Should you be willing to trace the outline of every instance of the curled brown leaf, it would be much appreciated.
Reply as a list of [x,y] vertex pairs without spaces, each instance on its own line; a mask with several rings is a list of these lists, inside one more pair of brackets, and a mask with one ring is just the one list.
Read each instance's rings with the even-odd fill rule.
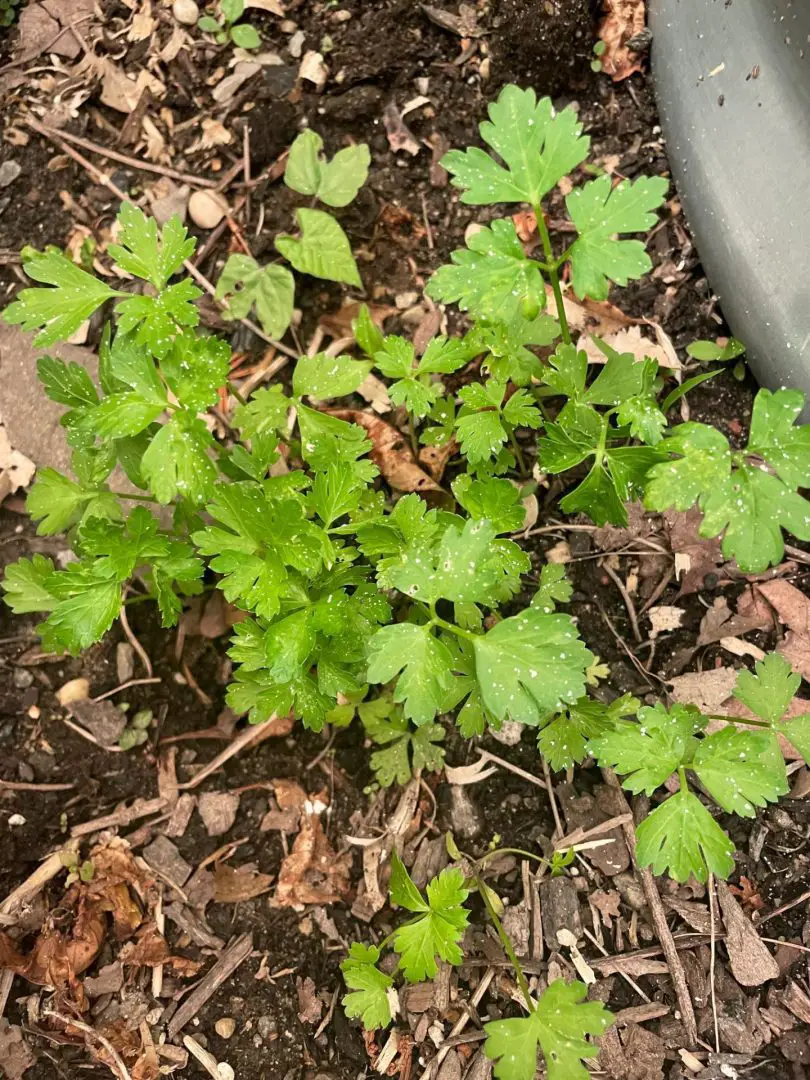
[[405,437],[388,423],[371,413],[350,409],[329,410],[329,414],[361,426],[367,431],[373,445],[369,455],[377,466],[388,485],[399,491],[424,493],[430,491],[442,491],[438,483],[419,466]]

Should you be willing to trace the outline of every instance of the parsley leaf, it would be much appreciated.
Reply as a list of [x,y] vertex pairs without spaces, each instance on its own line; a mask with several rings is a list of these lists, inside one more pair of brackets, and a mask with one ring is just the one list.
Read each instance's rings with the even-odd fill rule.
[[537,1071],[537,1049],[541,1049],[547,1066],[548,1080],[587,1080],[589,1073],[581,1063],[582,1059],[597,1056],[599,1048],[585,1039],[587,1035],[600,1036],[611,1023],[612,1017],[600,1002],[584,1002],[588,988],[581,982],[567,983],[558,978],[550,984],[528,1016],[489,1022],[484,1027],[487,1037],[483,1050],[487,1057],[495,1061],[494,1074],[497,1080],[533,1080]]
[[430,723],[413,729],[403,715],[402,710],[387,697],[383,696],[357,705],[357,712],[372,743],[385,748],[372,753],[370,763],[380,787],[390,787],[393,783],[404,784],[410,780],[414,770],[423,769],[438,771],[444,766],[444,749],[438,745],[444,740],[445,731],[439,724]]
[[462,474],[452,482],[451,487],[456,500],[470,515],[474,520],[486,519],[490,522],[495,533],[514,533],[522,527],[525,516],[525,512],[520,496],[520,490],[507,479],[490,477],[475,480],[467,474]]
[[300,208],[295,212],[300,234],[298,238],[287,235],[277,235],[275,242],[276,249],[299,271],[326,280],[341,282],[361,288],[362,283],[348,238],[337,220],[328,213],[312,209]]
[[98,394],[87,370],[75,361],[67,363],[61,359],[49,356],[42,356],[37,361],[37,373],[47,395],[51,400],[72,408],[82,408],[95,405],[98,401]]
[[660,875],[667,871],[677,882],[686,882],[690,876],[705,884],[710,871],[722,879],[726,879],[734,868],[734,845],[696,795],[682,787],[680,791],[655,809],[637,827],[637,858],[641,866],[650,866],[654,874]]
[[501,381],[510,381],[519,386],[528,386],[533,378],[541,379],[544,369],[543,363],[527,346],[549,346],[560,335],[560,328],[556,319],[545,313],[530,320],[521,313],[517,313],[507,321],[478,322],[468,339],[489,354],[484,361],[484,367],[492,376]]
[[627,693],[608,705],[584,696],[557,714],[543,721],[537,737],[538,750],[547,760],[551,769],[557,771],[581,762],[590,752],[588,742],[610,731],[623,716],[637,712],[640,704],[638,700]]
[[645,231],[655,224],[656,218],[652,212],[664,202],[669,183],[666,179],[658,177],[640,177],[634,182],[622,181],[613,189],[610,175],[604,175],[571,192],[566,198],[566,207],[579,235],[569,250],[573,287],[577,296],[603,300],[608,296],[609,280],[621,285],[642,276],[651,269],[652,263],[641,240],[616,240],[615,234]]
[[94,568],[83,563],[71,563],[65,571],[52,574],[45,581],[46,586],[58,600],[47,619],[39,628],[44,648],[56,651],[66,650],[73,654],[77,654],[99,640],[110,627],[120,611],[122,602],[122,585],[120,580],[96,577]]
[[369,1031],[388,1026],[391,1022],[392,1018],[388,995],[394,981],[376,966],[380,956],[380,950],[375,946],[368,946],[355,942],[350,946],[349,955],[340,965],[347,987],[354,992],[344,995],[343,1004],[346,1015],[351,1018],[360,1017],[365,1029]]
[[58,602],[47,586],[47,580],[54,571],[52,560],[35,553],[31,559],[21,559],[6,566],[4,579],[0,585],[5,593],[5,600],[15,614],[52,610]]
[[508,84],[488,109],[490,120],[480,124],[481,138],[503,159],[508,169],[497,163],[489,154],[478,148],[448,152],[440,162],[451,174],[453,186],[462,190],[461,202],[475,205],[489,205],[502,202],[526,202],[536,205],[565,176],[584,160],[588,152],[591,139],[581,135],[582,127],[574,110],[567,108],[556,114],[549,97],[538,100],[532,88],[524,90]]
[[426,902],[415,886],[395,850],[392,854],[392,872],[390,884],[390,896],[394,903],[418,914],[418,918],[398,928],[394,934],[394,949],[400,956],[400,965],[408,982],[418,982],[424,979],[434,978],[437,972],[436,955],[450,964],[460,964],[464,956],[459,945],[470,915],[463,905],[469,893],[462,872],[456,868],[445,869],[428,884]]
[[660,703],[652,707],[644,707],[638,711],[638,722],[623,721],[591,741],[589,748],[602,766],[610,765],[626,777],[621,785],[635,794],[643,791],[650,795],[685,761],[689,761],[696,748],[695,733],[705,727],[706,720],[694,706],[675,704],[669,713]]
[[263,329],[272,338],[281,338],[290,325],[294,308],[295,283],[292,273],[285,267],[272,264],[261,266],[251,257],[240,253],[236,253],[229,256],[220,274],[216,288],[216,297],[227,305],[222,316],[227,319],[242,319],[248,316],[254,306]]
[[298,397],[309,396],[318,399],[324,399],[347,396],[355,391],[365,379],[371,370],[373,364],[369,361],[358,361],[346,356],[333,357],[323,352],[310,356],[302,356],[297,362],[293,376],[293,391]]
[[120,508],[116,497],[97,484],[78,482],[64,476],[53,469],[47,467],[38,470],[35,481],[26,499],[26,508],[33,519],[40,521],[36,532],[41,535],[51,535],[63,532],[82,519],[96,516],[100,517],[113,518],[120,516]]
[[299,134],[291,145],[283,179],[287,186],[304,195],[314,196],[332,207],[343,207],[351,203],[367,179],[370,160],[368,145],[362,144],[342,148],[328,163],[322,154],[323,140],[317,133],[307,128]]
[[463,404],[456,421],[456,428],[461,448],[471,466],[482,466],[497,458],[513,429],[522,426],[538,429],[543,423],[542,415],[527,390],[518,388],[504,404],[506,384],[490,378],[485,384],[473,383],[463,387],[459,394]]
[[742,817],[755,817],[755,807],[776,801],[789,790],[782,757],[777,744],[775,758],[772,752],[775,741],[773,736],[738,729],[730,725],[711,734],[700,742],[692,760],[691,767],[713,799],[726,811]]
[[801,682],[800,676],[792,671],[790,664],[778,653],[770,653],[755,664],[755,673],[742,669],[738,676],[734,695],[753,712],[771,725],[773,730],[782,734],[798,751],[806,761],[810,760],[810,708],[807,714],[787,719],[782,719],[788,710]]
[[467,249],[458,249],[451,254],[452,263],[440,267],[429,280],[425,292],[434,300],[445,303],[457,302],[462,311],[469,311],[474,317],[507,322],[519,315],[535,313],[545,306],[546,295],[538,264],[526,256],[511,219],[501,219],[481,228],[467,238]]
[[558,709],[563,702],[572,702],[583,695],[585,688],[584,671],[593,658],[576,634],[572,620],[568,616],[543,614],[537,608],[530,608],[520,614],[501,621],[484,635],[475,637],[473,642],[476,676],[484,706],[499,722],[508,717],[524,724],[537,725],[541,716]]
[[285,395],[281,386],[276,384],[258,389],[244,405],[239,405],[233,413],[234,423],[241,431],[243,436],[248,439],[277,437],[278,433],[286,431],[288,414],[292,403]]
[[157,296],[139,295],[120,301],[117,307],[119,330],[124,333],[136,332],[136,342],[145,346],[159,359],[165,357],[172,345],[175,336],[183,327],[196,327],[199,322],[199,312],[194,303],[202,293],[190,279],[186,278],[161,290]]
[[60,252],[49,251],[43,254],[37,253],[24,262],[24,270],[32,279],[55,287],[51,289],[39,288],[25,288],[3,312],[3,319],[11,325],[20,324],[25,331],[40,329],[33,343],[38,347],[45,347],[71,337],[99,306],[109,299],[124,295],[80,268]]
[[181,405],[196,412],[203,412],[218,401],[218,389],[225,386],[228,378],[231,355],[231,350],[227,342],[211,336],[198,336],[188,332],[176,337],[171,350],[161,363],[162,374]]
[[117,217],[120,229],[117,239],[121,242],[108,245],[108,253],[122,269],[149,282],[159,291],[164,289],[171,277],[181,269],[184,261],[192,256],[196,246],[196,240],[189,236],[178,215],[173,215],[158,234],[157,222],[131,203],[123,203]]
[[161,427],[143,456],[141,463],[143,475],[158,502],[168,504],[177,496],[198,505],[206,501],[212,494],[217,474],[216,468],[208,453],[215,441],[203,421],[187,410],[181,410],[174,413],[169,421]]
[[419,726],[430,723],[438,713],[445,711],[445,703],[453,689],[452,656],[446,644],[431,633],[430,627],[407,623],[398,623],[382,627],[369,642],[368,681],[372,683],[386,683],[398,676],[393,701],[403,704],[405,716]]
[[531,607],[539,609],[544,615],[554,612],[557,603],[565,603],[570,599],[573,592],[573,587],[567,578],[564,565],[555,563],[543,563],[538,588],[531,600]]

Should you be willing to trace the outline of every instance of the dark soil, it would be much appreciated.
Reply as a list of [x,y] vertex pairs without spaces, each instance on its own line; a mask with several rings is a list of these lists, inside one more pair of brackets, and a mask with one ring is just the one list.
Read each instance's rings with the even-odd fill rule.
[[[400,108],[418,93],[416,80],[428,79],[430,104],[405,118],[416,139],[442,147],[473,143],[487,102],[508,81],[553,94],[560,105],[576,100],[597,160],[615,154],[621,175],[668,172],[649,81],[639,74],[620,86],[592,73],[593,5],[586,0],[499,0],[481,20],[482,38],[473,39],[473,66],[459,62],[461,39],[430,21],[415,0],[344,0],[351,19],[338,21],[334,5],[287,0],[287,11],[314,44],[331,37],[330,77],[323,95],[295,85],[295,66],[270,67],[239,96],[223,122],[237,132],[247,117],[253,175],[270,166],[306,122],[318,130],[332,153],[350,138],[371,143],[372,173],[357,203],[338,213],[358,255],[367,295],[382,304],[421,285],[449,255],[480,211],[461,205],[425,147],[416,156],[391,151],[381,119],[391,101]],[[74,790],[54,793],[0,792],[0,898],[21,882],[74,825],[109,812],[127,799],[156,795],[156,739],[212,727],[223,708],[228,669],[223,640],[191,638],[183,654],[204,697],[178,671],[175,633],[162,631],[143,606],[132,607],[131,626],[152,659],[160,684],[134,687],[119,697],[164,719],[148,745],[123,755],[93,747],[65,726],[53,693],[67,680],[84,674],[96,695],[116,686],[117,629],[80,659],[38,658],[33,617],[14,618],[0,605],[0,778],[48,783],[72,782]],[[248,1080],[353,1080],[369,1067],[361,1031],[337,1009],[321,1036],[299,1019],[295,976],[309,976],[328,1001],[338,989],[343,946],[325,938],[306,913],[272,909],[262,897],[239,905],[212,905],[208,912],[213,930],[225,940],[251,931],[256,952],[218,991],[189,1030]],[[336,851],[367,811],[368,752],[355,728],[338,732],[328,754],[308,768],[326,747],[326,737],[298,729],[227,762],[205,790],[229,790],[279,777],[297,778],[311,793],[325,787],[332,798],[326,831]],[[12,158],[22,164],[22,176],[0,195],[0,246],[7,255],[25,245],[65,244],[76,221],[64,191],[92,225],[108,224],[118,207],[73,160],[49,172],[55,149],[33,134],[27,146],[0,144],[0,162]],[[619,303],[629,314],[658,319],[677,347],[723,331],[709,287],[678,215],[671,215],[656,234],[649,249],[660,272],[622,292]],[[660,683],[640,675],[622,644],[630,639],[627,612],[610,579],[597,567],[589,533],[536,536],[536,555],[566,537],[572,545],[575,594],[572,606],[587,644],[612,668],[611,689],[645,695],[660,691]],[[547,799],[536,788],[501,770],[488,783],[467,788],[477,826],[466,847],[481,854],[494,834],[512,847],[548,846],[553,827]],[[735,840],[742,852],[763,827],[767,837],[746,871],[768,903],[776,905],[801,891],[808,820],[803,803],[790,803],[768,812],[751,833],[738,821]],[[269,804],[261,788],[244,793],[237,822],[226,837],[209,838],[197,816],[176,844],[193,867],[228,840],[245,838],[238,859],[276,875],[283,853],[278,833],[259,833],[258,824]],[[689,396],[691,416],[736,431],[748,424],[752,387],[726,373]],[[275,233],[287,228],[299,197],[277,182],[257,187],[244,233],[252,238],[263,207],[263,229],[252,244],[254,256],[269,255]],[[223,59],[222,52],[195,53],[195,66],[174,62],[167,100],[178,126],[194,118],[206,98],[205,77]],[[56,1046],[31,1036],[40,1059],[25,1080],[109,1074],[104,1066],[88,1067],[86,1051]],[[36,550],[59,551],[63,543],[37,539],[22,513],[0,513],[0,566]],[[304,339],[321,313],[340,308],[341,288],[306,279],[298,288]],[[113,142],[122,117],[90,99],[68,129],[99,142]],[[689,615],[672,648],[695,641],[698,623],[714,597],[710,588],[681,602]],[[436,836],[450,824],[449,787],[433,782],[437,817],[426,792],[421,808]],[[179,743],[179,769],[208,760],[226,744],[192,739]],[[532,773],[539,767],[531,738],[514,748],[483,742]],[[346,941],[368,937],[369,928],[338,905],[329,910]],[[287,57],[277,18],[254,13],[267,47]],[[24,1025],[27,987],[17,979],[6,1011],[10,1021]],[[773,920],[770,933],[802,938],[804,913],[796,908],[785,921]],[[475,761],[476,748],[448,732],[448,763]],[[7,297],[21,284],[13,262],[0,260],[0,282]],[[237,1018],[236,1034],[227,1042],[214,1033],[214,1022],[225,1015]],[[25,84],[7,89],[6,122],[12,124]],[[135,194],[143,178],[120,166],[115,182]],[[212,158],[175,154],[177,167],[206,170]],[[236,141],[217,152],[223,172],[237,158]],[[519,898],[519,875],[512,870],[498,886]],[[211,277],[227,252],[222,245],[203,269]],[[116,0],[106,0],[108,18],[128,14]],[[600,780],[582,772],[576,779],[583,793]],[[624,984],[615,979],[613,1006],[624,1006]],[[678,588],[671,584],[658,602],[673,603]],[[196,135],[192,125],[177,136],[187,146]],[[481,79],[478,61],[488,58],[489,76]],[[261,955],[270,977],[256,980]],[[22,814],[25,824],[8,826],[11,814]],[[478,1009],[497,1008],[494,993]],[[186,1075],[205,1075],[193,1061]],[[386,807],[396,805],[397,793],[387,793]],[[355,855],[355,881],[361,876],[359,855]],[[711,647],[701,662],[715,662]]]

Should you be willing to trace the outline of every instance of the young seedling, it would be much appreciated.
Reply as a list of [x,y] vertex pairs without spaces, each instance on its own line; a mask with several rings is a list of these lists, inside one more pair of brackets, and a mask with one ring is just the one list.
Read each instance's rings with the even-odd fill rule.
[[494,1063],[494,1076],[500,1080],[534,1080],[539,1050],[542,1054],[550,1080],[586,1080],[588,1073],[581,1061],[596,1055],[599,1049],[586,1036],[602,1035],[613,1019],[600,1002],[584,1002],[587,987],[578,982],[553,981],[536,1001],[500,918],[504,905],[484,879],[487,862],[510,849],[495,849],[476,862],[461,854],[448,834],[448,850],[461,864],[444,870],[427,885],[425,896],[415,886],[396,851],[392,853],[389,891],[392,902],[414,916],[375,947],[354,943],[341,966],[349,992],[342,999],[347,1016],[360,1018],[367,1031],[389,1026],[398,1011],[395,977],[377,967],[384,949],[390,945],[399,958],[396,970],[408,984],[437,976],[437,958],[456,966],[463,962],[462,940],[470,916],[465,904],[472,891],[478,893],[511,963],[527,1010],[526,1016],[486,1023],[484,1052]]
[[249,24],[237,22],[243,17],[245,7],[244,0],[218,0],[217,7],[220,16],[202,15],[197,24],[200,30],[212,34],[219,45],[229,42],[241,48],[251,50],[261,47],[261,39],[255,28]]

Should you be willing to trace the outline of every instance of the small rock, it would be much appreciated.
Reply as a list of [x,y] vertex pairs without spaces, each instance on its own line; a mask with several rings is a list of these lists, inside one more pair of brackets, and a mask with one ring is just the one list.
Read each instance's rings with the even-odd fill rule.
[[111,746],[116,745],[126,726],[125,714],[108,700],[95,702],[89,699],[78,699],[71,702],[70,707],[71,714],[78,723],[92,734],[102,746]]
[[14,813],[8,819],[8,825],[11,827],[19,827],[26,824],[26,820],[24,816],[18,813]]
[[164,836],[159,835],[153,842],[143,849],[142,853],[143,857],[149,866],[158,871],[171,882],[181,888],[192,874],[192,868],[184,859],[175,845]]
[[123,986],[124,976],[122,964],[118,960],[101,968],[96,977],[86,977],[83,981],[83,985],[89,997],[94,998],[100,997],[106,994],[114,994],[119,992]]
[[198,809],[210,837],[220,836],[229,831],[235,822],[240,800],[238,795],[230,792],[210,792],[200,795],[198,801]]
[[515,746],[520,742],[524,729],[524,725],[512,720],[505,720],[499,730],[490,729],[489,733],[500,743],[507,746]]
[[458,785],[451,785],[450,790],[451,799],[450,818],[451,824],[454,834],[465,840],[474,838],[480,834],[482,826],[478,812],[466,788]]
[[310,49],[303,57],[298,73],[298,78],[313,83],[318,89],[322,89],[325,85],[328,77],[328,69],[324,61],[323,55],[319,52]]
[[175,20],[183,25],[191,26],[196,25],[199,18],[199,9],[197,4],[192,0],[174,0],[172,11]]
[[302,30],[297,30],[290,38],[288,45],[288,51],[293,58],[299,59],[302,54],[305,35]]
[[85,678],[78,678],[69,681],[56,691],[56,698],[60,705],[65,706],[71,703],[89,698],[89,681]]
[[221,1017],[215,1024],[215,1029],[218,1035],[225,1039],[230,1039],[234,1033],[236,1026],[236,1022],[234,1018],[230,1017]]
[[224,196],[217,192],[206,190],[196,190],[189,198],[188,211],[192,220],[198,227],[206,229],[213,229],[220,223],[229,211],[229,206]]
[[296,32],[297,28],[297,23],[293,20],[285,19],[278,25],[281,32],[288,34],[292,34]]
[[17,773],[20,781],[27,783],[35,782],[35,775],[34,771],[28,763],[24,761],[19,761],[17,768]]
[[27,668],[17,667],[13,673],[13,683],[16,689],[26,689],[31,686],[34,680],[33,674]]
[[134,650],[132,646],[129,642],[119,642],[116,648],[116,667],[119,683],[123,683],[129,681],[134,676]]
[[270,1036],[277,1033],[278,1026],[275,1020],[270,1015],[263,1015],[258,1018],[256,1022],[257,1033],[265,1040]]
[[9,160],[0,165],[0,188],[7,187],[17,179],[22,172],[22,168],[20,164],[13,160]]

